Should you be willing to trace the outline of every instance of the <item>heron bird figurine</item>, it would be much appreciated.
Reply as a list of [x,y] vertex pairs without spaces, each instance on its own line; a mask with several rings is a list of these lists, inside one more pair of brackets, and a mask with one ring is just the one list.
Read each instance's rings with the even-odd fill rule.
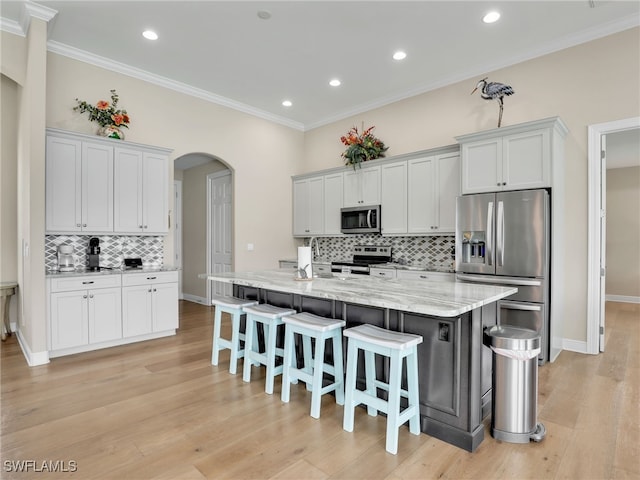
[[480,89],[482,98],[488,100],[497,100],[499,104],[499,110],[498,129],[501,125],[503,110],[503,100],[504,96],[508,96],[514,94],[514,90],[511,86],[497,82],[487,82],[488,76],[479,81],[474,89],[471,93],[472,94],[476,92],[476,90]]

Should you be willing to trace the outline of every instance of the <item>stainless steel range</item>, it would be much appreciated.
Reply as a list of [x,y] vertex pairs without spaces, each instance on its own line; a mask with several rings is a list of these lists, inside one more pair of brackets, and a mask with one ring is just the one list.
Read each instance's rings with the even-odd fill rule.
[[390,246],[375,246],[359,245],[354,247],[353,262],[331,262],[331,271],[335,273],[345,273],[369,275],[370,271],[370,265],[389,263],[391,261],[392,249]]

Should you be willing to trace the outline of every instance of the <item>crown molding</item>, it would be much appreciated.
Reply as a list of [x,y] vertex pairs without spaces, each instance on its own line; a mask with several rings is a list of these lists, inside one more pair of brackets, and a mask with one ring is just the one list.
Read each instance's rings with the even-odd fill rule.
[[25,36],[28,32],[32,18],[36,18],[47,22],[47,26],[48,34],[50,31],[50,21],[57,15],[57,11],[48,7],[27,1],[22,5],[21,22],[21,26]]
[[14,20],[8,19],[0,16],[0,30],[8,33],[24,37],[25,33],[22,27],[21,23]]
[[103,57],[51,40],[47,44],[48,51],[128,76],[213,103],[298,130],[304,131],[304,124],[279,116],[270,113],[207,91],[140,69]]

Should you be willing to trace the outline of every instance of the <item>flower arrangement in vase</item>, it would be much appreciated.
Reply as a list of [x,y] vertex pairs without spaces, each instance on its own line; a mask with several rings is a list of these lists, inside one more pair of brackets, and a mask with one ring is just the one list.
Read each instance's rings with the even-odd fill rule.
[[376,126],[371,126],[365,130],[363,124],[361,133],[356,127],[352,127],[347,133],[347,135],[341,137],[340,140],[348,148],[340,155],[345,161],[345,165],[351,165],[355,171],[356,166],[361,167],[362,162],[378,158],[384,157],[384,152],[389,149],[383,142],[374,136],[372,132]]
[[121,129],[127,128],[130,122],[130,118],[125,109],[118,109],[119,97],[114,89],[110,90],[111,96],[111,102],[104,100],[100,100],[94,105],[89,104],[76,98],[77,106],[72,109],[81,113],[89,112],[89,120],[97,123],[102,127],[98,130],[97,135],[124,140],[124,134]]

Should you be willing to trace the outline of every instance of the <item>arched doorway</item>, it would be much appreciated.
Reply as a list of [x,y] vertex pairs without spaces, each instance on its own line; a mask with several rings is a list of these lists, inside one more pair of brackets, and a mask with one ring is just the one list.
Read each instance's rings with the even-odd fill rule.
[[[230,270],[233,263],[233,221],[233,200],[232,195],[233,171],[227,163],[212,154],[194,152],[177,157],[174,162],[174,183],[176,193],[182,192],[179,202],[181,206],[181,212],[176,211],[174,219],[181,218],[181,222],[175,227],[176,237],[174,241],[176,258],[180,259],[182,279],[181,286],[181,298],[206,305],[210,304],[212,288],[211,283],[200,279],[197,275],[213,272],[213,259],[217,259],[213,252],[221,250],[217,242],[221,239],[227,240],[223,248],[228,254],[228,269]],[[210,178],[227,178],[227,206],[223,213],[229,218],[223,222],[216,221],[216,216],[221,212],[212,206],[211,185]]]

